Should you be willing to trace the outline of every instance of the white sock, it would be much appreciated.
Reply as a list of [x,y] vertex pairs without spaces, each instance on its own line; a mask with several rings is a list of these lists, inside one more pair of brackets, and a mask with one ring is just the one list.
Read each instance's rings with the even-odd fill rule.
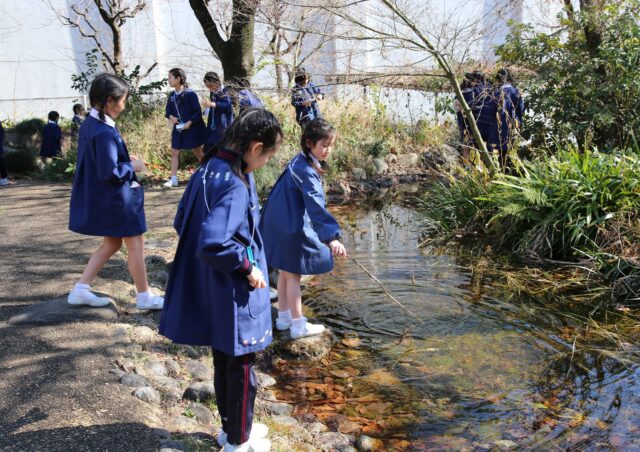
[[80,283],[76,283],[74,287],[74,290],[90,290],[91,288],[91,286],[87,284]]
[[293,321],[292,320],[290,309],[285,311],[278,311],[278,319],[282,321],[289,322]]
[[177,176],[171,176],[171,180],[172,184],[173,182],[177,182]]
[[292,328],[298,330],[302,329],[305,325],[307,320],[303,315],[302,317],[295,319],[293,319],[291,320],[292,324]]
[[138,292],[137,295],[137,302],[139,303],[147,301],[151,295],[150,289],[145,292]]

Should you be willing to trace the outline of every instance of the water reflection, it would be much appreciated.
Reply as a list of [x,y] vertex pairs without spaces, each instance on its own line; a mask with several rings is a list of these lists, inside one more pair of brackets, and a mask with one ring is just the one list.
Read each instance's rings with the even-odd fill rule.
[[[452,249],[440,254],[419,252],[416,214],[409,208],[389,204],[369,213],[350,206],[336,209],[346,233],[345,242],[349,253],[380,279],[389,291],[417,316],[413,318],[388,299],[378,285],[353,263],[342,260],[331,274],[316,278],[306,292],[306,302],[341,340],[326,366],[289,371],[295,378],[281,380],[283,386],[304,386],[298,394],[306,410],[344,431],[359,431],[384,438],[388,449],[481,450],[518,448],[533,449],[627,450],[640,449],[639,366],[594,349],[603,344],[596,336],[591,344],[576,339],[588,329],[575,320],[586,315],[589,308],[554,304],[550,306],[540,299],[506,292],[493,273],[482,271],[482,265],[471,266]],[[319,397],[308,397],[311,386]],[[562,311],[571,308],[572,317]]]

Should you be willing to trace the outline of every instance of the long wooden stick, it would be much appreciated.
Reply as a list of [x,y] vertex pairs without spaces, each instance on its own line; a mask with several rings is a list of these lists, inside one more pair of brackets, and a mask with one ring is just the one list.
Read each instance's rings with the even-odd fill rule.
[[380,286],[387,297],[389,298],[403,309],[410,315],[414,318],[418,318],[415,314],[403,305],[403,304],[390,294],[384,285],[356,259],[348,255],[346,255],[347,258],[356,264],[372,279]]

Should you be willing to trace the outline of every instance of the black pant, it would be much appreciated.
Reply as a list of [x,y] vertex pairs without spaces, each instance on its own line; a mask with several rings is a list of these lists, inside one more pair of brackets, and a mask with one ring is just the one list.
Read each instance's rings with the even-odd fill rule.
[[8,177],[7,173],[6,164],[5,160],[4,153],[0,153],[0,179],[4,179]]
[[248,441],[252,425],[254,404],[257,390],[257,381],[254,369],[256,354],[252,353],[234,357],[212,348],[214,365],[214,384],[218,409],[222,422],[222,427],[227,435],[227,440],[230,444],[239,445]]

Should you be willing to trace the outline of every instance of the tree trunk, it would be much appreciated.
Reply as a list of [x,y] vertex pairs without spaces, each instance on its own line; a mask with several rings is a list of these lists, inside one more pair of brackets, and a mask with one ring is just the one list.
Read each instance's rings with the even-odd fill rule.
[[233,7],[231,33],[227,40],[223,39],[207,7],[208,0],[189,0],[190,5],[200,24],[209,43],[221,62],[226,84],[238,86],[251,79],[254,67],[253,44],[256,11],[258,0],[233,0]]

